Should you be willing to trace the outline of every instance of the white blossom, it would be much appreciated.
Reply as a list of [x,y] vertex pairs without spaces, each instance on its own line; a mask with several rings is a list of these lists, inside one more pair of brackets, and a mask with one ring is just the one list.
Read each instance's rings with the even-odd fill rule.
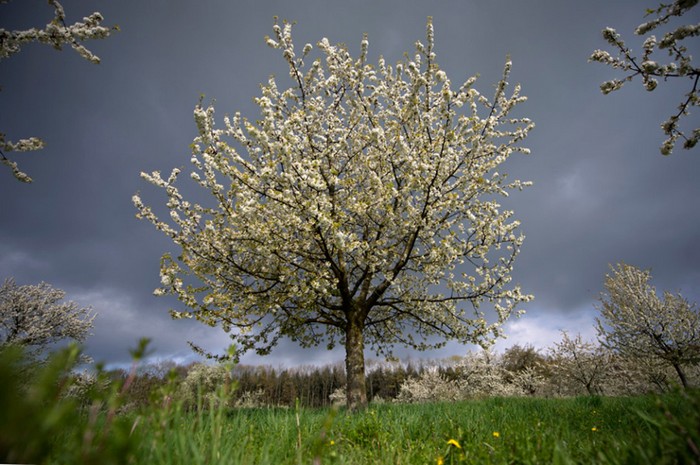
[[458,382],[453,380],[448,379],[436,369],[427,369],[417,378],[409,378],[401,384],[399,393],[396,399],[397,402],[404,403],[443,402],[453,402],[465,398]]
[[[477,353],[471,353],[446,367],[432,366],[424,370],[420,376],[407,379],[401,386],[396,401],[404,403],[438,402],[453,401],[474,398],[502,396],[521,396],[526,394],[525,389],[533,389],[543,382],[542,378],[531,370],[525,372],[518,375],[515,382],[506,381],[507,373],[503,367],[499,356],[488,351],[484,350]],[[448,367],[451,374],[449,379],[444,373]]]
[[[608,80],[600,85],[601,91],[606,94],[617,90],[637,76],[641,76],[642,84],[647,91],[654,91],[658,85],[658,77],[666,81],[670,78],[689,78],[691,88],[678,107],[678,111],[666,120],[661,127],[666,137],[660,148],[662,155],[670,155],[678,140],[683,140],[683,148],[689,149],[695,146],[700,139],[700,128],[684,129],[679,125],[681,118],[688,115],[692,107],[697,106],[700,101],[698,82],[700,82],[700,69],[692,65],[692,58],[682,41],[700,36],[700,24],[695,25],[680,25],[665,33],[660,41],[653,35],[647,36],[642,45],[643,53],[641,57],[634,56],[631,49],[625,43],[615,29],[608,27],[602,31],[603,38],[618,51],[618,56],[614,57],[607,51],[595,50],[588,60],[605,64],[626,73],[623,79]],[[698,1],[675,0],[669,4],[662,4],[655,10],[647,10],[649,16],[655,15],[652,20],[640,24],[635,30],[635,34],[643,36],[654,30],[670,23],[672,19],[681,17],[697,5]],[[650,58],[658,50],[666,50],[671,60],[664,64]]]
[[[33,28],[22,30],[8,30],[0,27],[0,62],[19,52],[24,44],[35,42],[49,45],[60,51],[64,45],[68,45],[76,51],[80,56],[93,63],[99,63],[100,59],[81,43],[86,40],[106,38],[119,27],[108,28],[101,25],[104,18],[99,12],[95,12],[83,18],[82,22],[76,22],[70,25],[66,24],[66,17],[64,9],[58,0],[49,0],[48,2],[54,9],[54,18],[43,29]],[[18,168],[17,163],[9,159],[5,153],[15,151],[30,151],[42,149],[44,144],[40,139],[33,137],[26,139],[22,139],[15,143],[5,140],[5,134],[0,133],[0,162],[10,168],[15,178],[22,182],[31,183],[32,179]]]
[[84,341],[93,325],[94,315],[89,307],[81,307],[75,302],[61,302],[65,296],[64,292],[45,283],[18,286],[13,279],[6,279],[0,289],[0,346],[15,345],[26,347],[31,355],[37,355],[55,343],[68,339],[80,342]]
[[603,394],[602,386],[610,364],[610,355],[602,346],[591,341],[585,341],[579,333],[573,339],[563,330],[561,341],[555,343],[550,350],[550,357],[555,370],[554,376],[558,378],[558,382],[572,384],[577,390],[569,394],[583,393],[589,395]]
[[206,409],[233,405],[233,401],[230,388],[227,392],[225,388],[231,384],[231,374],[229,368],[222,364],[211,365],[199,363],[189,368],[187,375],[184,380],[178,387],[177,398],[181,400],[186,408],[194,409],[199,407]]
[[689,364],[700,364],[700,313],[695,304],[691,304],[680,295],[674,295],[668,292],[664,293],[663,299],[659,298],[654,287],[649,284],[651,273],[632,266],[621,263],[605,278],[605,291],[601,296],[600,316],[597,320],[597,330],[603,344],[627,357],[639,359],[652,358],[662,361],[675,370],[683,386],[688,385],[684,365]]
[[[472,77],[455,92],[434,60],[432,26],[429,20],[428,41],[409,64],[369,66],[364,60],[369,41],[363,38],[361,59],[354,59],[345,47],[322,39],[316,49],[320,56],[307,66],[294,57],[290,24],[273,25],[274,39],[290,69],[291,88],[283,89],[272,77],[255,100],[261,114],[254,122],[239,115],[224,119],[224,128],[216,127],[213,107],[196,106],[194,116],[199,135],[193,140],[192,175],[211,197],[204,204],[184,202],[175,173],[165,182],[158,171],[141,177],[164,191],[171,218],[161,219],[137,197],[133,200],[139,214],[169,236],[182,251],[177,259],[164,254],[160,274],[173,277],[173,285],[163,286],[163,292],[177,296],[189,309],[173,313],[177,317],[193,316],[203,323],[229,328],[241,352],[252,349],[266,354],[282,336],[292,338],[304,346],[345,344],[349,367],[348,404],[357,406],[360,385],[353,385],[364,366],[361,347],[367,346],[388,354],[397,343],[423,349],[442,343],[427,343],[429,336],[487,345],[500,334],[499,326],[530,297],[510,282],[512,266],[524,239],[512,212],[501,208],[497,198],[529,184],[494,174],[513,152],[528,152],[518,144],[534,125],[529,119],[509,117],[510,110],[523,101],[518,85],[508,94],[509,61],[492,100],[474,91]],[[492,304],[492,316],[480,309],[482,303]]]

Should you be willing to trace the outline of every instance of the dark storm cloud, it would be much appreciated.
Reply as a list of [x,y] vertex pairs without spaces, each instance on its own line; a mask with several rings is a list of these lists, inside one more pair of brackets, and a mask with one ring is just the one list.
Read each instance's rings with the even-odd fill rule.
[[[506,326],[511,338],[497,347],[530,342],[541,348],[555,340],[562,328],[592,336],[593,307],[609,264],[622,260],[652,270],[659,289],[681,289],[696,301],[700,296],[700,258],[698,214],[700,153],[679,151],[667,159],[657,151],[663,137],[658,125],[673,112],[685,89],[669,82],[650,95],[636,81],[614,95],[602,96],[597,85],[616,74],[602,65],[586,63],[595,48],[606,48],[599,30],[612,24],[633,44],[633,28],[643,20],[644,6],[635,1],[476,1],[275,1],[63,1],[70,23],[96,10],[122,31],[105,40],[85,44],[103,59],[99,67],[86,62],[69,49],[61,53],[36,44],[0,64],[0,128],[11,140],[37,135],[48,143],[44,150],[14,157],[36,182],[27,186],[14,181],[6,170],[0,172],[0,278],[14,275],[19,283],[48,282],[67,291],[70,298],[100,313],[88,349],[97,360],[123,361],[139,337],[152,337],[155,356],[192,359],[185,340],[192,339],[213,351],[223,351],[229,340],[225,334],[190,321],[171,321],[166,310],[177,303],[153,297],[161,254],[174,248],[149,224],[135,220],[131,196],[139,190],[147,203],[161,209],[165,199],[139,178],[139,172],[187,167],[191,140],[196,134],[191,112],[202,94],[215,101],[218,116],[237,111],[253,119],[257,116],[251,101],[271,73],[285,80],[284,61],[263,43],[275,16],[298,21],[293,32],[298,46],[327,37],[333,42],[345,42],[356,53],[363,33],[369,33],[371,57],[383,54],[392,63],[424,38],[426,16],[434,16],[438,61],[455,85],[473,74],[481,75],[476,87],[488,96],[509,54],[513,61],[512,83],[519,82],[529,99],[519,110],[538,125],[524,144],[532,149],[532,156],[514,156],[503,168],[513,178],[534,181],[534,186],[502,202],[514,210],[527,239],[515,268],[515,280],[537,299],[527,306],[528,314]],[[287,340],[269,358],[247,357],[244,362],[294,365],[342,360],[342,351],[301,350]],[[43,0],[25,0],[3,5],[2,27],[21,28],[49,21],[53,13]],[[465,348],[450,344],[444,351],[425,355],[430,357],[460,353]],[[400,355],[422,356],[402,350]]]

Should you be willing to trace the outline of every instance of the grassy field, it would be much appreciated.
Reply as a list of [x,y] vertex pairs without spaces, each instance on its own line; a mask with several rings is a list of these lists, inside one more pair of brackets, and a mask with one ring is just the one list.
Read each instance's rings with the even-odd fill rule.
[[342,411],[295,409],[205,410],[200,413],[170,412],[160,425],[146,421],[136,426],[143,438],[135,452],[135,463],[190,464],[443,464],[462,463],[485,464],[566,464],[572,463],[631,464],[697,463],[700,457],[696,448],[700,430],[697,395],[674,394],[663,397],[543,399],[515,398],[499,398],[451,403],[409,405],[391,404],[378,405],[360,413],[348,415]]
[[230,397],[225,385],[212,397],[199,396],[198,404],[186,410],[174,394],[174,384],[166,384],[154,393],[150,407],[137,410],[127,408],[122,397],[129,384],[97,382],[80,395],[70,394],[75,385],[65,371],[75,363],[78,351],[70,350],[53,356],[42,369],[26,372],[19,352],[9,351],[0,354],[0,463],[197,465],[202,464],[513,464],[700,464],[700,390],[669,393],[662,396],[552,398],[490,398],[449,403],[421,404],[384,403],[350,415],[342,409],[274,408],[243,409],[217,406]]

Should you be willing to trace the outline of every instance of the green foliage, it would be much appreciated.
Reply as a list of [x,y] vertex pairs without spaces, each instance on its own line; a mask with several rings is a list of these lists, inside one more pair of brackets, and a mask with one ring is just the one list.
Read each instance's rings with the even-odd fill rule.
[[390,440],[389,434],[383,423],[379,417],[376,409],[370,409],[364,414],[356,418],[356,421],[352,422],[344,435],[344,441],[348,443],[351,447],[370,448],[377,448],[384,444]]
[[99,372],[92,383],[86,387],[79,386],[80,378],[71,372],[79,361],[80,352],[77,346],[71,346],[50,356],[44,364],[38,365],[29,363],[22,350],[16,347],[10,347],[0,350],[0,437],[0,463],[46,463],[119,464],[132,455],[136,447],[135,438],[131,436],[129,418],[116,414],[120,406],[119,383],[106,384],[107,379],[103,372]]

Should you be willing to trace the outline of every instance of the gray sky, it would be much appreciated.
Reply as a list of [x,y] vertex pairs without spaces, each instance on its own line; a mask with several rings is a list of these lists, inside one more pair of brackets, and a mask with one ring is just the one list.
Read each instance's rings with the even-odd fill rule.
[[[45,45],[27,45],[22,52],[0,63],[0,129],[11,140],[37,135],[48,144],[43,151],[13,155],[35,183],[28,185],[14,181],[9,170],[0,170],[0,279],[13,276],[20,285],[45,281],[66,291],[70,299],[93,307],[99,314],[86,350],[97,360],[119,363],[128,359],[128,350],[141,337],[153,338],[154,357],[192,360],[187,339],[219,353],[229,344],[225,333],[187,321],[171,321],[166,309],[178,303],[151,295],[158,282],[159,257],[174,246],[148,222],[136,220],[130,197],[139,190],[147,204],[162,205],[166,201],[138,173],[189,166],[189,145],[196,133],[192,112],[202,93],[215,101],[218,116],[237,111],[253,119],[257,116],[252,99],[270,74],[284,75],[286,66],[279,54],[265,45],[264,36],[272,33],[273,16],[295,21],[294,38],[299,45],[326,37],[357,51],[363,33],[368,33],[374,62],[380,53],[393,63],[425,36],[426,16],[434,17],[437,61],[454,83],[479,73],[478,90],[489,94],[509,53],[513,62],[512,83],[519,82],[529,99],[519,110],[537,124],[525,143],[533,154],[512,156],[503,169],[513,178],[534,181],[534,186],[507,199],[527,238],[515,266],[514,280],[535,297],[524,316],[507,324],[508,339],[498,344],[501,349],[516,343],[547,347],[563,329],[593,337],[594,306],[609,264],[621,261],[652,270],[656,288],[680,291],[693,301],[700,300],[700,181],[700,150],[678,150],[668,159],[658,152],[663,136],[659,126],[675,109],[689,85],[669,81],[650,94],[636,81],[610,96],[600,94],[599,83],[619,75],[603,65],[586,62],[594,48],[607,48],[599,31],[613,25],[636,51],[642,47],[632,32],[653,2],[597,0],[463,0],[429,2],[408,0],[336,1],[127,0],[63,1],[69,24],[99,10],[108,25],[118,24],[122,30],[108,39],[85,44],[103,60],[100,65],[90,64],[68,48],[60,53]],[[44,0],[16,0],[0,7],[0,28],[17,29],[46,24],[54,15]],[[245,356],[243,362],[289,366],[343,360],[343,351],[303,350],[286,341],[268,357]],[[466,349],[451,343],[445,350],[425,354],[401,351],[403,356],[432,358],[464,353]],[[698,22],[698,9],[684,20]],[[700,124],[697,114],[689,118],[694,128]]]

